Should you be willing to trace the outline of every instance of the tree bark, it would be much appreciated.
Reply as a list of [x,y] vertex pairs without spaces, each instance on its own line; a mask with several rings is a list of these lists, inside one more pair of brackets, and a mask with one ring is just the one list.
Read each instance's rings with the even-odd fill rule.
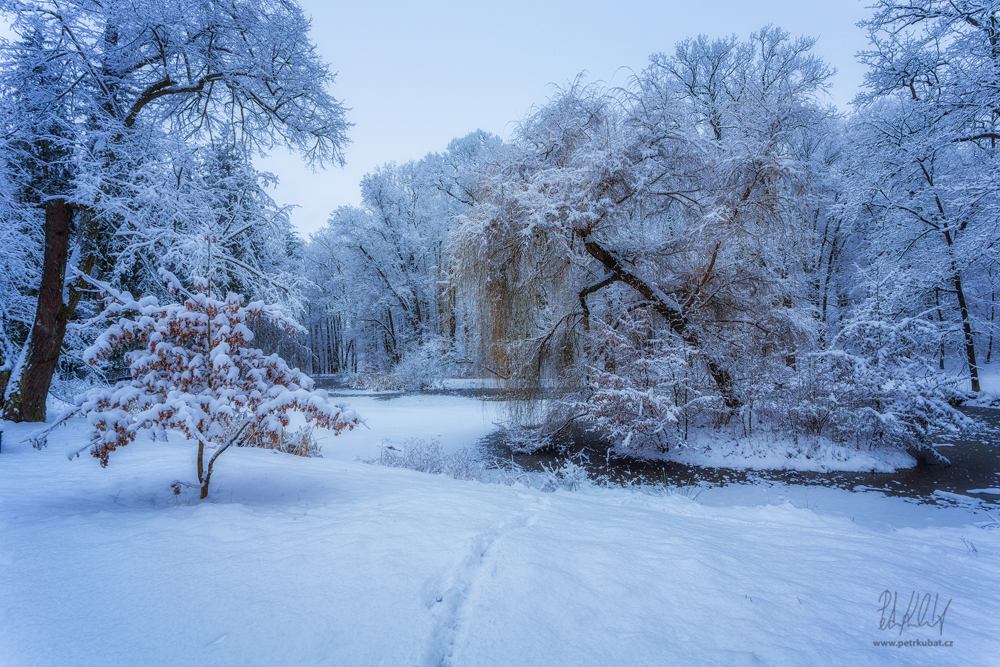
[[11,370],[4,370],[0,372],[0,407],[2,407],[3,400],[9,380],[11,374]]
[[205,445],[204,440],[199,438],[197,458],[197,472],[199,484],[201,485],[201,493],[200,497],[203,499],[207,497],[208,481],[205,476],[205,467],[204,463]]
[[27,361],[24,366],[19,385],[5,407],[4,418],[17,422],[44,422],[46,415],[45,403],[52,377],[56,369],[65,329],[65,322],[60,327],[59,317],[63,307],[63,292],[68,253],[71,212],[64,199],[54,199],[45,204],[44,249],[41,282]]
[[981,389],[976,358],[974,339],[968,308],[960,275],[956,272],[953,281],[959,304],[965,342],[966,357],[971,381],[971,389],[973,393],[979,393]]
[[[989,335],[988,344],[985,362],[988,366],[991,362],[993,348],[994,334],[995,312],[996,292],[994,288],[991,292],[989,326]],[[992,274],[990,274],[991,280],[992,278]]]
[[[63,198],[47,201],[45,209],[45,240],[42,270],[42,277],[27,358],[20,378],[14,379],[20,383],[4,406],[3,418],[17,422],[44,422],[46,418],[46,400],[57,366],[68,323],[72,318],[82,294],[82,284],[70,287],[68,302],[64,302],[63,296],[68,258],[71,215],[71,208]],[[89,273],[96,260],[92,254],[83,267],[85,273]]]

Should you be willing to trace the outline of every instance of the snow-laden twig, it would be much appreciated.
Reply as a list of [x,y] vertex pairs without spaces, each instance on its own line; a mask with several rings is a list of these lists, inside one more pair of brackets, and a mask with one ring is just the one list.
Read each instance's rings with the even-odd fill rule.
[[47,427],[29,441],[33,448],[37,449],[41,449],[48,445],[48,437],[54,429],[62,425],[71,418],[81,412],[77,406],[60,415],[51,425]]

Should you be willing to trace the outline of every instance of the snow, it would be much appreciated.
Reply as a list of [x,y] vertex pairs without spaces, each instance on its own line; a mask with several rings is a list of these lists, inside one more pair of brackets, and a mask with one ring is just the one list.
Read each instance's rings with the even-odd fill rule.
[[737,469],[781,469],[822,472],[831,471],[865,471],[888,472],[913,467],[918,462],[904,451],[889,449],[860,449],[849,444],[839,444],[822,437],[805,437],[795,438],[786,434],[768,434],[745,437],[731,436],[727,438],[719,435],[720,431],[712,431],[693,439],[691,444],[685,447],[677,447],[665,454],[652,457],[684,464]]
[[[393,392],[352,392],[346,398],[367,422],[368,429],[362,428],[343,433],[332,448],[341,460],[368,459],[376,458],[383,443],[389,442],[399,444],[412,437],[439,442],[442,453],[448,454],[476,442],[495,430],[506,417],[503,403],[496,401],[480,401],[458,396]],[[870,471],[889,472],[914,466],[916,462],[908,453],[894,450],[870,450],[835,444],[824,438],[802,438],[797,442],[790,437],[780,438],[773,433],[744,438],[694,437],[689,447],[674,449],[665,455],[653,455],[654,458],[692,465],[713,466],[737,469],[784,469],[804,471]],[[455,385],[463,381],[451,380]]]
[[[988,365],[982,364],[978,367],[981,391],[979,395],[966,403],[970,406],[983,407],[1000,407],[1000,362],[995,361]],[[954,378],[957,385],[963,390],[967,392],[971,391],[971,382],[969,378],[967,368],[963,365],[949,363],[949,372]]]
[[[595,488],[547,493],[521,486],[489,485],[353,461],[377,451],[380,440],[439,439],[447,449],[491,429],[491,404],[450,396],[407,396],[388,400],[363,396],[348,399],[371,427],[325,439],[322,460],[253,449],[230,449],[219,460],[208,502],[172,496],[170,480],[192,478],[195,448],[174,435],[167,443],[144,436],[114,453],[106,470],[91,456],[68,461],[66,454],[85,445],[85,424],[75,418],[50,436],[50,447],[38,452],[25,443],[42,425],[4,423],[0,487],[0,664],[11,667],[31,665],[611,665],[996,665],[995,624],[1000,608],[1000,531],[996,513],[983,503],[939,507],[845,490],[746,485],[664,491]],[[880,631],[880,595],[898,592],[897,623],[912,592],[951,601],[940,633],[937,626]],[[874,647],[874,640],[951,640],[951,647]]]
[[[325,446],[324,457],[335,457],[344,461],[365,460],[377,457],[384,442],[400,444],[415,436],[428,441],[437,441],[443,453],[452,453],[459,449],[473,444],[497,429],[497,423],[505,417],[501,402],[481,401],[466,397],[442,395],[403,394],[396,392],[376,392],[358,395],[352,394],[344,398],[366,422],[366,426],[343,432]],[[337,394],[331,392],[331,397],[338,398]]]
[[935,490],[932,494],[936,497],[958,503],[963,503],[974,504],[979,502],[979,499],[974,498],[960,494],[939,490]]

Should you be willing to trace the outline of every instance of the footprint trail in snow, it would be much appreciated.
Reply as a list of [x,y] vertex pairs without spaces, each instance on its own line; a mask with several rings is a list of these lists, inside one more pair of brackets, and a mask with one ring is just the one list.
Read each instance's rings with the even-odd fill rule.
[[424,667],[451,667],[453,655],[470,607],[475,601],[475,593],[481,578],[489,576],[489,566],[496,552],[497,546],[512,534],[535,524],[548,501],[530,498],[535,507],[499,524],[495,529],[479,534],[473,538],[467,554],[458,565],[440,579],[433,579],[426,585],[424,604],[436,617],[425,653],[420,665]]

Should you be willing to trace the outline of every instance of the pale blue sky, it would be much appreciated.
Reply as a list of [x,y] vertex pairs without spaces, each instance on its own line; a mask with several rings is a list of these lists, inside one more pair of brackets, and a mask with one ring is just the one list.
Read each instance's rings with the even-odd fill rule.
[[291,219],[305,236],[322,226],[334,207],[359,203],[360,176],[387,161],[404,162],[445,148],[449,140],[480,128],[506,137],[531,105],[544,102],[554,83],[563,84],[585,69],[589,78],[623,86],[633,71],[642,70],[650,53],[671,52],[676,41],[703,33],[715,38],[735,33],[742,38],[764,25],[772,23],[794,34],[818,37],[815,51],[838,69],[830,101],[845,110],[858,89],[864,73],[854,54],[866,45],[864,32],[854,24],[870,14],[863,0],[803,0],[611,1],[519,0],[470,2],[451,0],[400,2],[381,0],[333,4],[322,0],[299,0],[313,20],[312,37],[324,59],[339,73],[333,93],[353,110],[347,116],[354,124],[345,168],[311,174],[296,157],[276,156],[259,164],[282,178],[274,197],[280,202],[299,204]]

